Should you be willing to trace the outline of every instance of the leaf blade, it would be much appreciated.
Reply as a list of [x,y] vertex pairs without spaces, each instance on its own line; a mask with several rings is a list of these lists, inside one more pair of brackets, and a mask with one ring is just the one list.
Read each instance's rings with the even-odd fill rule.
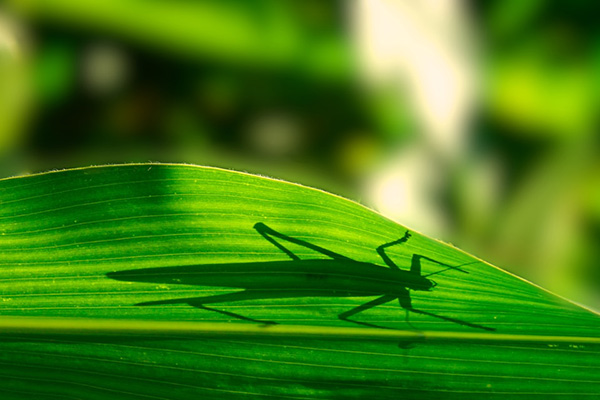
[[[259,332],[263,321],[278,322],[262,331],[288,329],[295,335],[239,337],[231,336],[226,352],[219,345],[226,337],[198,340],[164,337],[159,340],[94,337],[85,339],[57,333],[48,337],[12,334],[14,342],[2,344],[2,372],[16,384],[2,387],[14,393],[31,389],[30,370],[35,370],[37,382],[51,393],[78,396],[89,392],[100,398],[111,388],[121,388],[115,396],[125,398],[148,397],[185,398],[193,393],[208,396],[307,398],[397,397],[400,393],[411,398],[471,398],[531,395],[592,398],[598,391],[598,316],[451,247],[413,232],[407,242],[384,250],[406,275],[416,254],[436,261],[421,259],[422,276],[430,275],[438,284],[432,291],[410,290],[412,309],[403,309],[397,301],[368,308],[348,321],[339,316],[372,300],[378,289],[399,295],[402,284],[417,287],[416,277],[381,286],[381,274],[392,273],[376,249],[405,236],[406,229],[353,202],[316,190],[292,184],[218,169],[176,165],[126,165],[73,170],[0,181],[0,283],[3,298],[0,309],[3,316],[90,318],[110,324],[115,317],[123,323],[184,324],[188,321]],[[263,291],[234,302],[211,303],[201,308],[177,299],[203,298],[250,290],[248,279]],[[440,341],[407,341],[415,347],[399,349],[393,343],[370,340],[377,336],[421,335],[422,331]],[[253,228],[259,222],[280,235],[276,238],[301,260],[313,260],[318,264],[298,263]],[[112,280],[110,274],[150,270],[166,273],[167,278]],[[79,364],[82,372],[71,381],[47,372],[52,365],[68,370]],[[306,325],[323,332],[337,332],[336,341],[299,334]],[[124,355],[128,362],[118,367],[119,374],[103,379]],[[363,329],[370,337],[344,337],[343,332]],[[192,270],[229,267],[203,277]],[[474,341],[487,335],[495,337],[502,345]],[[320,249],[347,257],[354,262],[338,261]],[[301,285],[310,295],[291,293],[291,285]],[[361,267],[368,268],[342,277],[344,271]],[[269,297],[264,291],[277,289],[278,282],[283,289]],[[244,279],[239,278],[245,266],[253,266]],[[441,273],[441,263],[455,268]],[[8,367],[18,359],[24,368]],[[127,390],[128,376],[136,390]],[[326,273],[313,269],[314,265],[330,270]],[[188,380],[176,376],[183,372]]]

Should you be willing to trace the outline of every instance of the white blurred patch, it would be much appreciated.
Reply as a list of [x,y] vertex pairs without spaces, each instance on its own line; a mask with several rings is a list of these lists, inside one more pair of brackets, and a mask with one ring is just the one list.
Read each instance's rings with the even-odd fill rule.
[[7,13],[3,13],[0,9],[0,158],[6,157],[23,141],[26,131],[26,127],[32,107],[33,100],[31,84],[31,72],[30,45],[27,33],[17,19]]
[[368,181],[364,191],[370,195],[373,206],[384,215],[416,230],[440,237],[445,235],[447,228],[447,217],[439,206],[440,200],[436,191],[440,184],[440,177],[436,170],[436,164],[424,154],[420,153],[419,148],[406,149],[404,153],[390,162]]
[[0,14],[0,61],[9,57],[15,57],[20,53],[19,47],[16,36],[15,25],[11,19],[6,15]]
[[478,71],[475,47],[471,37],[469,17],[462,2],[450,0],[427,0],[411,1],[389,0],[361,0],[354,3],[352,15],[355,41],[364,82],[367,88],[394,87],[398,95],[398,108],[407,103],[415,111],[420,129],[414,142],[401,148],[376,174],[368,179],[376,183],[365,194],[372,204],[387,216],[429,234],[442,235],[446,230],[446,218],[437,194],[452,168],[461,162],[467,151],[467,137],[478,89]]
[[287,156],[303,147],[304,143],[302,132],[297,120],[291,116],[284,113],[278,113],[274,112],[261,116],[252,123],[249,129],[248,134],[249,145],[260,153],[268,156],[277,157]]
[[459,1],[440,0],[401,1],[395,0],[362,0],[356,2],[353,15],[354,33],[362,71],[367,84],[373,86],[396,85],[399,93],[404,98],[408,96],[423,126],[423,134],[437,151],[453,160],[464,149],[467,127],[478,87],[478,70],[476,66],[475,49],[469,30],[470,22],[463,3]]
[[89,47],[84,54],[82,62],[82,74],[85,87],[94,95],[101,96],[113,93],[123,87],[129,76],[130,65],[126,54],[119,48],[106,43],[98,43]]

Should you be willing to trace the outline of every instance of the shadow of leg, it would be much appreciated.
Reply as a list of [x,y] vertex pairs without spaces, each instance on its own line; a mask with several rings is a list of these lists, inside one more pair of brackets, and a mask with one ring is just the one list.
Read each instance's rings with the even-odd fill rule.
[[188,304],[197,308],[212,311],[238,319],[258,323],[271,325],[276,324],[276,322],[259,320],[243,316],[239,314],[227,311],[218,310],[213,308],[206,307],[205,304],[232,302],[239,301],[268,298],[268,295],[273,293],[271,292],[265,293],[261,291],[244,290],[244,291],[236,292],[216,295],[201,297],[183,298],[155,301],[146,302],[135,304],[138,306],[150,306],[174,304]]
[[377,328],[382,329],[396,329],[374,324],[349,319],[349,317],[379,305],[384,304],[391,301],[396,299],[396,296],[389,295],[385,295],[378,298],[368,302],[364,304],[342,313],[338,315],[338,318],[345,321],[365,326]]
[[187,303],[197,308],[215,312],[234,318],[262,324],[271,325],[277,324],[276,322],[272,321],[260,320],[248,317],[235,313],[228,311],[220,310],[213,308],[207,307],[199,303],[193,302]]
[[464,326],[467,326],[473,328],[480,329],[488,331],[496,331],[496,329],[494,328],[487,327],[477,324],[449,317],[439,315],[429,312],[413,308],[410,308],[409,311],[421,314],[430,316],[450,322]]

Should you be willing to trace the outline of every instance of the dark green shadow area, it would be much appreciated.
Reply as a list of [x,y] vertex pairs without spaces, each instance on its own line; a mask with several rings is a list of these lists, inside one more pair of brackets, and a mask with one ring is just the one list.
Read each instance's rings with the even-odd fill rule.
[[[350,319],[350,317],[374,307],[396,300],[405,311],[429,316],[460,325],[487,331],[495,331],[495,329],[466,321],[433,313],[413,307],[409,291],[431,291],[437,284],[421,274],[421,260],[425,259],[436,263],[443,267],[437,274],[450,270],[466,273],[460,266],[451,266],[421,255],[413,254],[409,271],[400,269],[385,252],[386,247],[403,244],[412,237],[408,230],[401,239],[379,246],[376,250],[388,268],[370,263],[356,261],[309,242],[282,234],[261,223],[256,223],[253,228],[268,241],[288,256],[291,260],[261,262],[207,264],[127,270],[107,273],[108,277],[119,281],[193,285],[215,287],[229,287],[243,290],[224,294],[137,303],[138,307],[185,303],[198,308],[216,312],[242,320],[266,324],[275,324],[274,321],[259,320],[231,312],[214,309],[206,305],[261,299],[324,297],[378,297],[359,306],[339,314],[339,319],[365,326],[386,329],[393,329],[382,326]],[[330,258],[302,260],[276,239],[306,247]]]

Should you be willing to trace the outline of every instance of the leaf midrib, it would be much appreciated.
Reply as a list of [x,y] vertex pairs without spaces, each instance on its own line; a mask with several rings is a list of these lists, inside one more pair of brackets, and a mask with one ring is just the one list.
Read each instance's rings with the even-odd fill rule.
[[165,336],[180,335],[193,337],[214,336],[294,337],[332,339],[366,339],[390,341],[415,341],[419,342],[446,341],[491,342],[513,343],[517,342],[540,343],[600,344],[600,337],[537,335],[457,332],[449,331],[427,331],[405,330],[305,325],[264,325],[230,322],[164,321],[129,319],[20,317],[4,316],[0,321],[0,335],[20,333],[19,334],[43,335],[62,334],[79,336],[96,335],[122,335]]

